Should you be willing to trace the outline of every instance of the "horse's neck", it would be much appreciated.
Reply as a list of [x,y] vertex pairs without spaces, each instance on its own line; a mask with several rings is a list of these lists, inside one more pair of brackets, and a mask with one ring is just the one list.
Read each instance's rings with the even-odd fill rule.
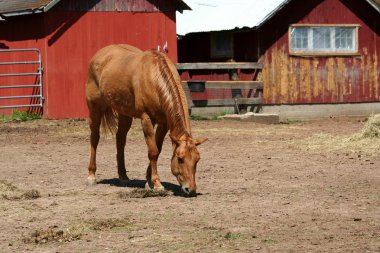
[[183,135],[186,134],[190,136],[191,136],[191,132],[190,123],[187,115],[186,114],[183,118],[179,113],[173,113],[175,114],[168,115],[168,124],[169,130],[171,135],[177,138],[179,138]]
[[165,112],[168,125],[170,132],[177,137],[179,137],[186,133],[191,136],[190,122],[189,118],[187,102],[186,96],[180,83],[179,76],[175,76],[173,72],[175,69],[174,65],[170,65],[171,63],[166,59],[164,55],[159,53],[155,51],[151,51],[151,53],[158,62],[156,72],[157,70],[158,75],[156,75],[158,78],[157,82],[156,82],[161,101],[162,107]]

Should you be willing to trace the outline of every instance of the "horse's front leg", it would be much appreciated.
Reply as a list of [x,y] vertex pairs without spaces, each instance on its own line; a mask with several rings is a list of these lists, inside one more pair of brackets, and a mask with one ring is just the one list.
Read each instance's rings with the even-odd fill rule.
[[[162,185],[158,176],[157,169],[157,162],[159,154],[159,149],[158,149],[155,137],[154,126],[150,118],[147,114],[143,114],[142,118],[141,116],[141,121],[145,139],[148,149],[148,157],[150,161],[150,172],[152,173],[147,173],[147,185],[154,188],[160,190],[165,188]],[[148,170],[149,172],[149,168],[148,166]]]
[[[155,139],[158,150],[158,156],[159,156],[161,152],[164,139],[168,131],[167,126],[165,125],[158,125],[155,132]],[[151,164],[149,164],[146,174],[147,181],[150,182],[152,177],[152,169]],[[157,170],[156,173],[157,175]],[[158,160],[158,157],[157,158]]]

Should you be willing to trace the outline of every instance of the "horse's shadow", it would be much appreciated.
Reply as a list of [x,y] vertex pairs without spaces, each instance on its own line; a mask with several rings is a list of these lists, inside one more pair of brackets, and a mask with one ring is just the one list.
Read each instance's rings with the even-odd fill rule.
[[[117,178],[113,178],[111,179],[104,179],[97,182],[97,184],[106,184],[112,186],[121,187],[140,188],[145,188],[145,185],[146,181],[144,180],[139,180],[133,179],[135,180],[129,180],[129,181],[125,183],[121,183],[119,179]],[[167,182],[162,182],[162,184],[167,191],[170,191],[174,193],[174,195],[179,195],[181,191],[181,187],[178,185]]]

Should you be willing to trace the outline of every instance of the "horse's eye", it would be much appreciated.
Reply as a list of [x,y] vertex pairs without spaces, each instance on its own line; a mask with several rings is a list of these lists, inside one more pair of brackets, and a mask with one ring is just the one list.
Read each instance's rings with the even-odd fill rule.
[[177,157],[178,162],[179,164],[183,164],[184,163],[184,159],[183,158]]

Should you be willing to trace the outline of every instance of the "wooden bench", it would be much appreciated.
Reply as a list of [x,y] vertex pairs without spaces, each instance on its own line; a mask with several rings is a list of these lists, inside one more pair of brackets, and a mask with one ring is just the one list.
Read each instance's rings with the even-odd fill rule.
[[[178,63],[176,66],[180,74],[185,71],[192,72],[190,71],[209,70],[224,70],[230,73],[234,71],[236,75],[233,79],[230,74],[229,80],[221,81],[189,80],[181,81],[188,99],[190,107],[227,106],[233,106],[236,113],[239,113],[241,108],[251,106],[251,111],[255,111],[258,112],[261,108],[262,103],[263,85],[263,81],[257,81],[258,71],[262,71],[262,64],[254,62],[218,62],[214,63]],[[253,70],[253,77],[251,81],[243,81],[237,80],[237,74],[239,70]],[[198,90],[191,89],[196,83]],[[219,91],[220,97],[211,95],[214,93],[218,94]],[[199,89],[200,85],[204,86]],[[229,97],[225,95],[229,93]]]

